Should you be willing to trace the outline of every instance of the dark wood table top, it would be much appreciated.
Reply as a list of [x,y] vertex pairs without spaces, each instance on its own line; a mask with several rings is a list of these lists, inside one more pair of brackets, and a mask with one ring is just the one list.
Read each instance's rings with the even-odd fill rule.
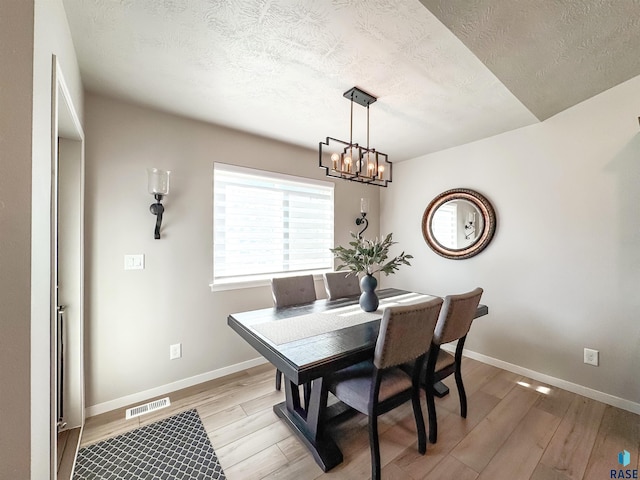
[[[352,297],[332,301],[326,300],[318,300],[310,304],[281,308],[269,308],[232,314],[228,316],[228,325],[285,375],[291,381],[297,384],[302,384],[371,357],[373,353],[378,334],[380,319],[278,345],[254,330],[255,326],[261,323],[281,320],[311,313],[321,312],[358,303],[358,295]],[[382,289],[376,292],[381,300],[393,296],[410,293],[404,290],[392,289]],[[476,317],[488,314],[487,305],[479,305]]]

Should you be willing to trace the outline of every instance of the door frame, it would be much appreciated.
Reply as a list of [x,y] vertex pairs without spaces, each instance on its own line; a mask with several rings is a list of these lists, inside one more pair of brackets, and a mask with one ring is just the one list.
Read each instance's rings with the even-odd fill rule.
[[[69,342],[73,336],[71,352],[73,352],[73,380],[77,390],[74,394],[74,423],[80,422],[81,430],[84,425],[84,317],[85,310],[84,297],[84,194],[85,184],[84,133],[76,110],[56,56],[52,55],[52,73],[51,170],[51,267],[50,344],[51,348],[50,365],[50,450],[50,478],[57,479],[57,390],[58,378],[56,365],[58,352],[57,341],[57,308],[61,301],[58,290],[59,274],[57,262],[60,212],[58,206],[60,176],[59,139],[65,139],[65,155],[69,157],[63,173],[71,171],[70,179],[63,188],[67,188],[72,185],[74,200],[78,202],[76,212],[78,216],[71,229],[76,232],[66,232],[65,235],[76,235],[75,242],[77,249],[72,262],[74,266],[73,285],[66,289],[74,292],[69,295],[73,304],[73,327],[69,332]],[[70,373],[65,370],[65,376]]]

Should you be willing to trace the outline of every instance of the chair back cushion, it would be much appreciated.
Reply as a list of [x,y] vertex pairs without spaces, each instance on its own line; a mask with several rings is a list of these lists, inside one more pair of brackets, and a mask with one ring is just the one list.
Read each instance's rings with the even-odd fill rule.
[[435,330],[433,341],[435,345],[440,345],[460,339],[467,334],[474,318],[483,292],[483,288],[477,288],[472,291],[464,294],[445,296],[444,303]]
[[316,294],[314,281],[312,275],[304,275],[300,276],[279,278],[272,278],[271,283],[273,299],[275,307],[282,307],[307,303],[311,303],[317,299]]
[[384,310],[381,322],[375,350],[374,363],[380,370],[411,361],[427,352],[431,343],[437,319],[443,302],[441,298],[437,297],[428,301],[406,305],[388,307]]
[[361,293],[358,276],[354,273],[342,272],[330,272],[323,274],[325,287],[328,299],[332,300],[360,294]]

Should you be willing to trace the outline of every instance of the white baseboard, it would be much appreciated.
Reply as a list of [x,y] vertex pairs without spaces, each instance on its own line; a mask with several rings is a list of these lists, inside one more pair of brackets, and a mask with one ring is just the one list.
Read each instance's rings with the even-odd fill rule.
[[266,363],[266,358],[259,357],[254,359],[243,362],[219,369],[194,376],[147,390],[139,392],[112,400],[87,407],[85,410],[85,418],[97,415],[133,404],[143,402],[154,397],[168,394],[175,391],[218,378]]
[[[583,396],[636,414],[640,414],[640,404],[629,400],[618,397],[577,384],[532,370],[472,351],[464,349],[463,356],[524,376]],[[448,345],[442,348],[450,352],[455,352],[455,346]]]
[[[147,400],[151,398],[166,394],[263,364],[268,362],[262,356],[254,359],[184,379],[158,387],[119,398],[106,402],[87,407],[85,411],[85,418],[93,416]],[[566,390],[636,414],[640,414],[640,403],[634,402],[554,377],[469,350],[465,349],[463,355],[478,361]],[[445,345],[443,349],[455,353],[455,345]]]

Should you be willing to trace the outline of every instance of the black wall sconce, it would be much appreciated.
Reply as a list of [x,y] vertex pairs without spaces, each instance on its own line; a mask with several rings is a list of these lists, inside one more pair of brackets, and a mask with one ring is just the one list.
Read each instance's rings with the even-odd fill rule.
[[148,190],[155,198],[156,202],[150,205],[150,210],[152,214],[156,215],[156,222],[154,236],[155,239],[160,239],[160,231],[164,210],[164,206],[161,204],[163,197],[169,194],[169,183],[170,171],[161,170],[156,168],[147,169],[148,175]]
[[467,221],[464,225],[465,235],[465,239],[469,239],[475,237],[476,222],[475,221],[476,213],[474,212],[468,212],[467,217]]
[[359,226],[365,224],[363,228],[358,234],[358,238],[361,239],[364,232],[368,227],[368,221],[366,218],[369,208],[369,198],[361,198],[361,217],[356,218],[355,224]]

